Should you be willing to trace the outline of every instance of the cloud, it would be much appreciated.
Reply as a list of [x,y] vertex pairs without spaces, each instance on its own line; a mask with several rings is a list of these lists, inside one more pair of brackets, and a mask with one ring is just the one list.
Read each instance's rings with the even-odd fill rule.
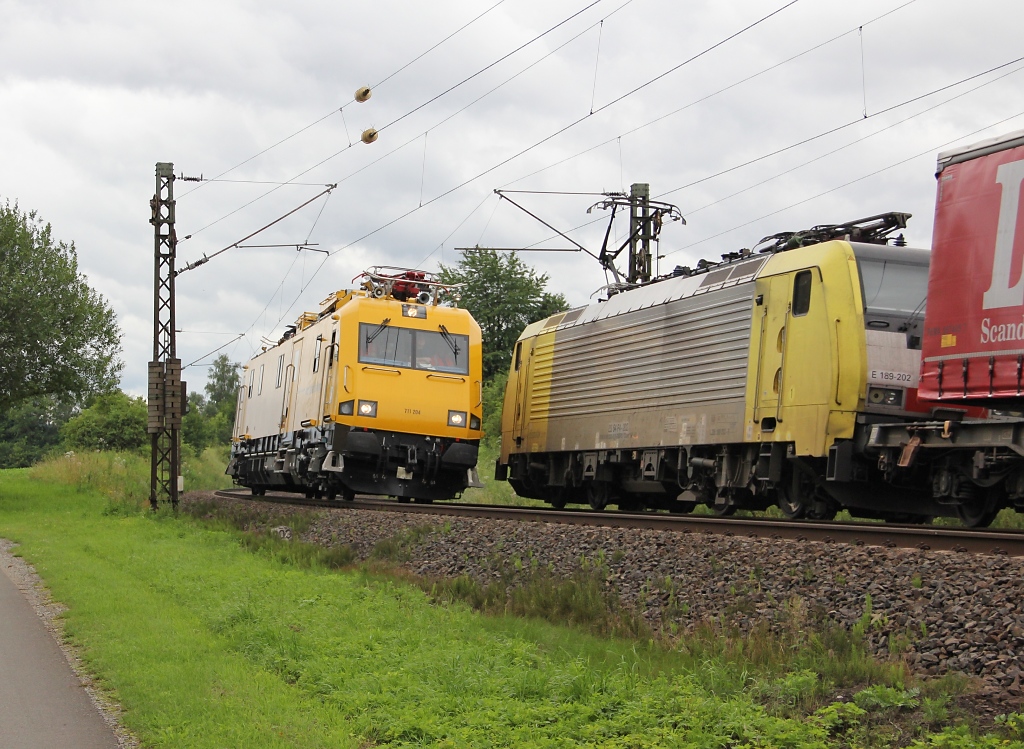
[[[930,243],[935,151],[960,138],[975,140],[1022,127],[1023,117],[985,128],[1024,110],[1020,72],[926,113],[927,107],[964,91],[966,86],[864,121],[868,115],[1020,56],[1013,22],[1019,12],[1013,0],[981,0],[968,15],[954,0],[813,3],[803,0],[705,55],[700,53],[783,4],[605,0],[445,95],[432,99],[588,5],[584,0],[508,0],[407,68],[387,77],[488,7],[468,0],[361,4],[244,2],[153,5],[127,2],[67,3],[6,0],[0,38],[0,140],[4,145],[0,192],[53,223],[55,236],[76,242],[82,269],[117,310],[124,333],[125,389],[142,395],[152,346],[153,234],[148,221],[156,161],[172,161],[178,174],[240,181],[175,184],[179,237],[179,266],[230,245],[336,182],[337,190],[251,240],[253,244],[313,242],[335,255],[289,248],[233,249],[178,279],[179,352],[187,363],[245,333],[223,350],[235,359],[246,360],[264,335],[276,341],[284,325],[371,265],[427,266],[458,262],[455,246],[527,246],[554,234],[492,194],[496,187],[562,191],[627,190],[632,182],[649,182],[655,196],[844,124],[847,129],[665,196],[688,217],[688,226],[668,225],[663,233],[661,271],[750,245],[767,234],[899,209],[915,213],[907,238],[916,246]],[[533,253],[525,259],[551,275],[551,289],[582,305],[605,280],[598,264],[581,253]],[[523,204],[564,231],[593,220],[594,196],[523,195]],[[603,222],[572,232],[575,239],[596,251],[605,231]],[[383,82],[366,104],[349,104],[356,87]],[[357,138],[370,125],[381,130],[380,140],[367,147]],[[206,371],[197,367],[185,374],[191,388],[201,389]],[[767,72],[768,68],[835,37],[840,38]],[[630,92],[696,55],[696,59],[635,92]],[[246,161],[291,134],[283,144]]]

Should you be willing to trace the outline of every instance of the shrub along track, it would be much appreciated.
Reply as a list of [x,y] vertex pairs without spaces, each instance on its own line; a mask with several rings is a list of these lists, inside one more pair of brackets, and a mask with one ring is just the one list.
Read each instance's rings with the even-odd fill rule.
[[371,559],[382,551],[412,574],[435,580],[470,579],[481,585],[500,583],[511,588],[541,570],[565,580],[583,571],[597,572],[625,610],[637,612],[653,631],[684,641],[687,633],[708,626],[729,634],[838,627],[863,632],[864,645],[879,658],[900,658],[921,675],[963,674],[978,680],[979,711],[990,716],[1022,709],[1024,668],[1024,562],[1019,534],[995,531],[774,521],[580,512],[464,505],[414,505],[375,500],[327,503],[286,497],[249,498],[238,492],[192,492],[182,500],[186,512],[216,503],[223,511],[295,516],[300,540],[328,547],[349,547],[352,559]]

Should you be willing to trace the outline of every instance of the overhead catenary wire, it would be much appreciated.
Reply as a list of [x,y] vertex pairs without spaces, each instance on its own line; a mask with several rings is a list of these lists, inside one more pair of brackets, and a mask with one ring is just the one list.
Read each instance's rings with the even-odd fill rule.
[[376,88],[382,85],[448,41],[459,33],[487,15],[505,2],[505,0],[500,0],[456,30],[435,44],[427,50],[411,60],[372,86],[372,88]]
[[594,80],[592,90],[592,99],[590,108],[590,112],[592,115],[596,96],[596,88],[600,56],[601,38],[602,40],[604,19],[600,21],[599,29],[597,49],[595,60]]
[[[584,155],[613,142],[618,142],[620,168],[622,172],[622,138],[633,134],[750,81],[846,37],[863,27],[877,22],[915,3],[915,0],[908,1],[860,25],[812,46],[779,62],[773,64],[726,86],[692,101],[685,105],[581,151],[515,179],[502,186],[503,188],[529,178]],[[624,181],[620,175],[620,183],[624,186]]]
[[[411,211],[409,211],[402,215],[388,222],[383,225],[378,227],[374,230],[347,244],[335,250],[333,254],[335,254],[367,238],[389,226],[393,225],[393,224],[409,215],[416,212],[419,208],[424,207],[445,196],[449,194],[455,190],[460,188],[489,172],[500,166],[505,163],[512,159],[508,159],[486,171],[487,172],[483,172],[475,177],[462,183],[440,195],[436,196],[430,200],[426,201],[423,206],[417,206],[417,208]],[[897,8],[890,11],[882,16],[877,17],[881,18],[894,12],[895,12],[901,8],[905,7],[913,2],[913,0],[911,2],[905,3]],[[321,263],[319,267],[314,271],[312,276],[310,276],[310,282],[313,278],[321,267],[322,269],[324,263]],[[606,107],[616,102],[614,101],[608,103],[604,105]],[[627,94],[615,101],[620,100],[629,94]],[[871,19],[873,20],[868,22],[869,23],[879,19]],[[524,151],[516,155],[520,155],[526,151]],[[663,73],[659,78],[664,76]],[[638,89],[634,89],[634,93]],[[443,242],[439,247],[443,246]],[[619,140],[620,145],[622,140]],[[535,144],[534,148],[535,146],[540,144]],[[515,156],[511,157],[515,159]],[[431,255],[434,254],[432,251]],[[677,66],[676,70],[679,67]],[[297,296],[296,302],[298,298]],[[805,54],[806,53],[800,53]],[[300,294],[301,297],[301,291]],[[283,314],[282,317],[283,320]],[[783,6],[786,7],[788,6]],[[794,58],[789,58],[792,59]]]
[[700,240],[664,253],[663,257],[667,257],[715,239],[765,219],[865,180],[922,157],[934,153],[940,149],[945,148],[965,139],[971,137],[1024,115],[1024,110],[1013,115],[999,120],[940,144],[931,147],[899,161],[867,174],[778,209]]
[[244,337],[244,334],[236,334],[234,338],[226,343],[205,354],[192,362],[184,366],[183,369],[197,365],[202,360],[234,343]]
[[216,182],[232,184],[252,184],[300,186],[321,186],[326,187],[327,183],[308,183],[291,181],[287,182],[267,180],[242,180],[228,179],[206,178],[205,179],[200,178],[204,182]]
[[[499,0],[497,2],[411,60],[400,67],[370,88],[377,88],[421,59],[485,16],[505,2],[505,0]],[[355,102],[354,98],[340,107],[335,109],[266,148],[221,173],[217,177],[207,181],[218,181],[218,178],[228,174],[306,131],[337,113],[341,113],[344,121],[344,108]],[[185,193],[177,199],[179,200],[191,194],[203,186],[201,183],[199,186]],[[347,123],[345,127],[347,134]],[[349,140],[351,146],[351,138]]]
[[[541,57],[531,63],[516,73],[510,76],[466,104],[432,125],[425,131],[409,138],[389,151],[338,180],[336,183],[340,184],[372,167],[417,141],[427,133],[436,130],[467,110],[539,64],[584,35],[598,24],[594,24],[584,29],[566,40]],[[300,176],[332,159],[347,149],[342,149],[304,171]],[[606,20],[631,4],[634,0],[627,0],[601,20]]]
[[[488,174],[579,124],[593,115],[587,114],[522,150],[432,198],[336,249],[314,270],[309,280],[312,281],[329,258],[372,236]],[[655,82],[678,70],[753,29],[799,2],[799,0],[790,0],[774,10],[750,23],[653,78],[595,109],[594,115],[621,102]]]
[[906,117],[818,156],[730,194],[699,207],[687,209],[687,216],[692,215],[739,195],[773,180],[821,160],[908,122],[970,94],[1018,72],[1023,71],[1024,67],[1019,67],[1004,74],[935,104],[921,111]]
[[176,276],[205,264],[214,258],[231,249],[236,248],[247,240],[273,226],[324,195],[328,195],[338,185],[330,185],[327,189],[288,212],[257,230],[247,235],[241,239],[208,256],[204,254],[202,258],[192,263],[188,263],[174,274]]
[[[430,257],[443,248],[444,243],[448,241],[494,194],[489,191],[480,203],[476,205],[442,241],[426,256],[417,264],[417,267],[422,267]],[[495,201],[495,209],[500,201]],[[491,221],[489,217],[487,224]],[[484,232],[487,225],[485,223]],[[493,217],[493,210],[491,215]]]
[[863,25],[858,30],[859,34],[861,71],[862,87],[863,113],[864,118],[868,118],[868,113],[866,99],[866,80],[865,61],[864,48]]
[[1022,56],[984,71],[932,90],[873,113],[866,117],[860,117],[810,137],[763,155],[720,171],[708,176],[661,193],[656,197],[662,197],[674,193],[771,157],[785,152],[835,133],[860,123],[866,119],[870,119],[893,111],[907,105],[1007,67],[1024,61],[1024,56]]
[[[436,95],[427,101],[377,129],[376,132],[378,133],[404,119],[413,113],[421,109],[458,88],[506,59],[536,42],[587,10],[603,1],[604,0],[595,0],[586,6],[581,10],[573,14],[567,18],[538,35],[529,41],[521,45],[511,52],[510,52],[464,79],[458,83],[450,87],[446,90]],[[288,180],[283,182],[277,183],[275,187],[251,200],[217,219],[192,232],[188,238],[200,233],[259,201],[275,192],[282,187],[291,184],[293,181],[315,169],[332,160],[341,154],[351,149],[354,145],[349,138],[349,143],[346,147],[339,150],[310,166]],[[262,152],[244,162],[250,161],[270,149],[268,148]],[[626,5],[633,1],[629,0],[613,12],[616,12]],[[459,111],[462,111],[484,97],[479,98]],[[228,173],[238,167],[233,167],[232,169],[222,173],[218,177]],[[184,194],[186,196],[195,191],[196,188]],[[452,117],[450,116],[441,121],[446,122]],[[419,136],[411,140],[413,141],[418,140]],[[272,148],[284,141],[269,147]],[[326,116],[317,121],[322,121]],[[799,0],[791,0],[796,3]],[[401,149],[395,149],[392,153]],[[493,90],[500,88],[500,85]],[[407,141],[406,145],[412,141]],[[347,132],[347,124],[346,126],[346,134]],[[532,65],[526,68],[532,67]]]
[[[732,166],[655,196],[659,198],[708,181],[822,138],[863,122],[864,118],[858,118],[815,135]],[[894,111],[915,102],[1017,63],[1024,61],[1024,56],[994,67],[981,73],[975,74],[916,96],[869,115],[869,119]],[[1024,68],[1017,68],[949,99],[903,120],[898,124],[922,115],[946,103],[955,100],[1019,71]],[[606,220],[602,217],[579,224],[568,231],[576,231]],[[530,248],[556,238],[551,236],[526,247]],[[507,184],[514,184],[522,179],[518,179]],[[688,214],[696,211],[687,211]]]
[[[533,62],[515,74],[506,79],[469,103],[447,116],[439,122],[431,126],[427,131],[408,140],[380,157],[358,169],[346,176],[338,180],[336,184],[340,184],[383,160],[389,156],[399,151],[424,136],[430,131],[449,121],[456,116],[483,99],[484,98],[516,78],[557,52],[564,47],[582,36],[588,31],[593,28],[595,24],[594,24],[571,37],[537,60]],[[296,176],[292,179],[296,179],[299,177],[333,158],[347,149],[343,149],[335,153]],[[633,0],[627,0],[612,11],[602,20],[606,20],[622,10],[633,2]],[[294,301],[286,311],[282,313],[277,322],[278,323],[285,318],[284,317],[295,303]],[[256,325],[259,319],[266,311],[266,306],[264,309],[250,327],[249,330]],[[427,259],[443,247],[443,242],[424,259]],[[436,197],[425,204],[422,204],[412,211],[418,210],[428,204],[439,198]],[[353,244],[366,238],[365,236],[348,245],[340,249],[344,249]],[[311,279],[318,273],[323,264],[322,262],[321,265],[315,270]],[[235,211],[239,210],[261,198],[258,198]],[[376,231],[378,231],[387,227],[381,227]],[[305,285],[300,292],[300,298],[301,296],[301,291],[304,291]],[[487,197],[491,195],[489,191]],[[295,301],[298,301],[298,296]],[[276,296],[277,292],[273,295]]]
[[[330,191],[321,205],[320,210],[313,222],[307,235],[306,243],[308,244],[317,225],[333,193]],[[336,187],[335,183],[334,187]]]
[[[592,116],[588,114],[563,127],[557,131],[511,156],[471,178],[442,193],[399,216],[335,250],[331,254],[333,255],[346,249],[357,243],[366,239],[411,215],[421,209],[463,187],[495,170],[553,138]],[[691,62],[701,57],[711,50],[719,47],[726,42],[751,29],[771,18],[792,5],[799,0],[792,0],[792,1],[780,7],[750,24],[737,31],[702,51],[692,56],[682,63],[675,66],[668,71],[660,74],[656,77],[598,108],[595,112],[596,113],[617,103],[644,88],[651,83],[664,77],[669,73],[679,69],[689,62]],[[871,21],[871,23],[913,3],[916,0],[911,0],[896,8],[881,15]],[[800,54],[789,59],[794,59],[823,45],[817,45],[817,46]],[[936,92],[931,92],[903,103],[905,104]],[[832,41],[853,32],[851,30],[828,41]],[[961,81],[956,84],[951,84],[935,91],[940,91],[962,82]],[[992,70],[997,69],[1013,63],[1007,63]],[[884,110],[878,114],[889,111],[895,107],[890,107],[889,110]],[[963,80],[970,80],[978,75]],[[583,226],[591,224],[595,222],[589,222]],[[826,44],[830,42],[825,42],[821,44]],[[662,195],[669,194],[664,192]]]
[[[503,166],[573,127],[591,116],[588,114],[563,127],[533,144],[429,200],[369,232],[357,239],[333,251],[333,255],[373,235],[436,201],[441,199]],[[739,31],[735,32],[663,73],[598,108],[594,114],[622,101],[641,90],[651,83],[701,57],[710,51],[719,47],[743,33],[752,29],[800,0],[791,0],[785,5],[749,24]]]
[[[377,129],[379,133],[399,122],[465,84],[522,50],[543,38],[598,4],[604,0],[593,0],[589,4],[528,41],[445,90]],[[791,0],[795,3],[799,0]]]

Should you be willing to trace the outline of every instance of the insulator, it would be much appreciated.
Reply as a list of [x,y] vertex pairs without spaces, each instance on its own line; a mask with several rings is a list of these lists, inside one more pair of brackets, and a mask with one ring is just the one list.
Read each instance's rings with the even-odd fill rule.
[[362,142],[368,144],[372,143],[376,141],[378,137],[378,131],[372,127],[367,129],[362,132],[361,137]]
[[367,101],[372,95],[372,90],[368,87],[364,86],[357,89],[354,95],[355,101],[361,103]]

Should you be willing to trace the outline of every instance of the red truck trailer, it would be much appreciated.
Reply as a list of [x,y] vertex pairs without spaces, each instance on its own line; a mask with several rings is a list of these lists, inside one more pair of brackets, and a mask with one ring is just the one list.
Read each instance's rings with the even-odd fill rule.
[[1024,396],[1024,214],[1020,201],[1024,178],[1024,130],[939,154],[937,198],[922,349],[922,364],[918,395],[922,403],[931,403],[929,420],[905,423],[880,423],[871,427],[867,450],[877,452],[879,466],[891,473],[893,483],[928,477],[935,501],[951,506],[967,526],[987,526],[1001,509],[1011,507],[1024,513]]
[[922,344],[922,370],[918,397],[947,404],[980,405],[991,408],[1020,410],[1024,369],[1024,214],[1020,195],[1024,181],[1024,130],[939,154],[937,174],[937,195],[927,309]]

